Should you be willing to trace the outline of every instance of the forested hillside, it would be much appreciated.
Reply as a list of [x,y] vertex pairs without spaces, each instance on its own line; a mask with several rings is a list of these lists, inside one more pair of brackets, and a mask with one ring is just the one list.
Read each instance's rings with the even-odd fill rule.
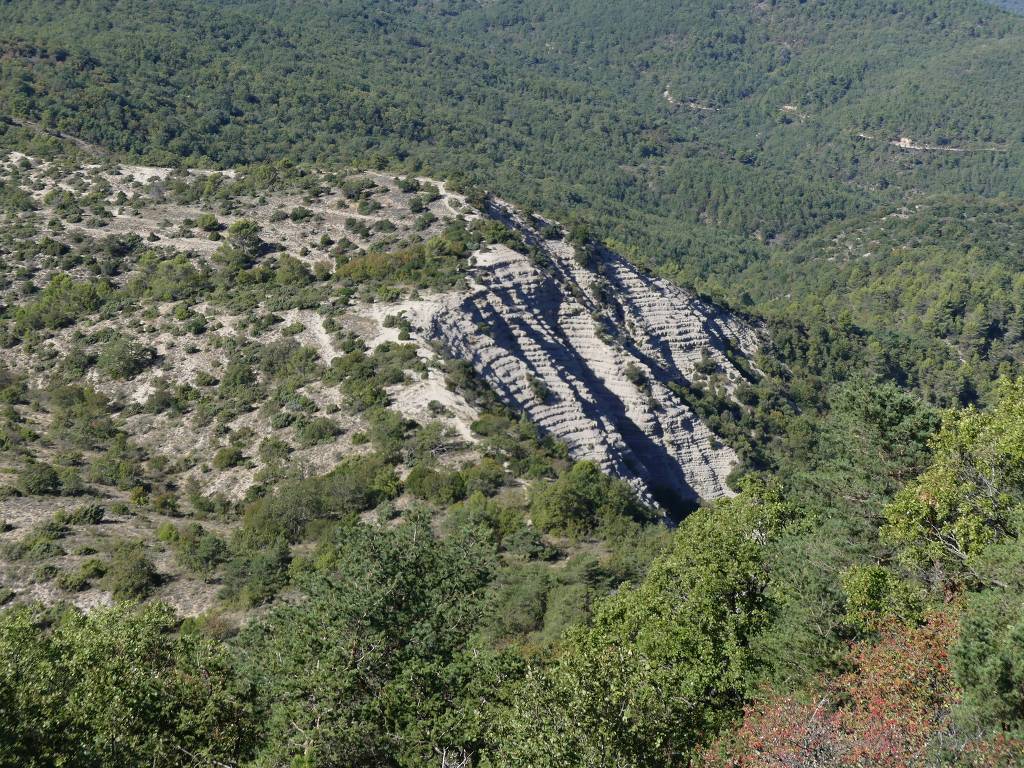
[[1018,0],[995,0],[995,4],[1006,9],[1016,13],[1024,13],[1024,3],[1022,3]]
[[[4,7],[5,97],[9,111],[118,150],[235,164],[279,158],[414,158],[446,174],[461,169],[528,202],[577,206],[576,195],[590,208],[622,218],[623,208],[709,219],[729,230],[771,238],[798,235],[884,196],[882,187],[941,189],[951,185],[985,194],[1013,190],[1019,165],[1020,99],[984,86],[992,81],[1012,89],[1020,79],[1015,56],[1024,24],[983,4],[957,2],[693,3],[642,2],[622,9],[595,2],[481,6],[473,2],[292,4],[174,2],[151,8],[95,0],[67,5],[20,3]],[[888,143],[902,138],[959,152],[908,152]]]
[[0,765],[557,767],[1024,766],[1024,375],[1024,20],[996,4],[962,0],[496,0],[231,0],[143,3],[121,0],[19,1],[0,6]]
[[[155,6],[87,0],[70,4],[14,3],[2,7],[1,98],[5,114],[151,161],[229,166],[260,161],[311,160],[427,170],[442,178],[457,175],[566,220],[578,219],[688,284],[739,305],[760,289],[764,262],[787,263],[803,241],[831,223],[837,232],[939,193],[968,209],[993,196],[1021,194],[1023,100],[1019,95],[1024,20],[976,2],[730,2],[552,3],[344,3],[176,2]],[[1002,358],[974,370],[940,349],[936,364],[984,391]],[[943,403],[971,397],[955,384],[935,380],[927,386]],[[816,313],[797,324],[783,312],[780,317],[798,335],[822,334]],[[830,303],[821,283],[803,286],[797,302]],[[928,346],[930,339],[902,327],[895,339],[901,345]],[[875,329],[857,324],[852,342],[859,357]],[[897,326],[885,305],[872,308],[881,325]],[[877,279],[894,284],[889,268],[872,267]],[[871,290],[857,274],[848,289]]]

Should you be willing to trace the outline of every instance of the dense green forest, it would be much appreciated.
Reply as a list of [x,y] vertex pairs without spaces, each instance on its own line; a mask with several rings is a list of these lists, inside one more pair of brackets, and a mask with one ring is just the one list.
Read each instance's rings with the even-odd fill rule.
[[[367,167],[443,177],[481,200],[485,190],[568,223],[579,241],[594,238],[764,324],[763,377],[738,406],[698,402],[702,415],[743,457],[738,496],[703,506],[670,531],[620,483],[579,462],[499,403],[454,361],[444,375],[479,405],[480,465],[448,472],[431,458],[444,440],[390,412],[384,388],[420,365],[402,345],[352,349],[324,367],[291,345],[231,347],[232,365],[201,388],[156,391],[139,410],[206,413],[224,422],[258,405],[313,446],[335,435],[296,390],[313,381],[335,385],[372,426],[358,438],[369,450],[316,477],[289,472],[289,445],[262,443],[274,469],[236,506],[195,489],[160,536],[183,567],[221,579],[226,602],[253,611],[240,628],[213,611],[187,621],[147,598],[157,579],[151,561],[125,546],[104,566],[87,559],[64,587],[100,580],[121,602],[84,613],[68,606],[13,606],[0,613],[0,765],[505,766],[1007,766],[1024,764],[1024,538],[1024,280],[1024,62],[1024,19],[972,0],[573,1],[126,2],[0,3],[0,146],[73,165],[106,157],[180,167],[244,169],[231,194],[257,197],[282,178],[304,181],[307,168]],[[267,297],[283,313],[358,295],[449,285],[470,243],[503,242],[506,232],[453,228],[389,257],[350,258],[345,242],[324,244],[337,270],[314,275],[286,256],[261,262],[258,229],[208,227],[226,245],[204,270],[131,241],[58,242],[11,223],[35,204],[14,186],[2,187],[4,288],[24,292],[1,309],[4,350],[34,354],[56,330],[123,314],[145,324],[153,302],[176,302],[175,333],[203,335],[199,301],[245,313]],[[123,380],[152,364],[151,351],[95,332],[51,362],[56,374],[45,390],[0,365],[1,451],[25,455],[42,443],[58,459],[26,465],[10,494],[70,494],[81,480],[133,494],[146,514],[168,511],[164,474],[120,429],[126,414],[80,381],[89,369]],[[28,563],[59,548],[69,529],[105,512],[88,509],[44,523],[15,555]],[[32,285],[28,251],[95,277]],[[224,470],[244,461],[246,435],[232,435],[209,463]],[[229,206],[230,193],[170,185],[170,195]],[[67,221],[100,215],[86,197],[66,196]],[[401,513],[390,503],[404,491],[418,502]],[[46,434],[32,432],[38,412],[54,420]],[[239,525],[229,537],[214,533],[226,519]],[[281,319],[250,317],[254,332]],[[371,198],[353,186],[353,207]]]
[[995,4],[1006,9],[1016,13],[1024,13],[1024,5],[1018,0],[995,0]]

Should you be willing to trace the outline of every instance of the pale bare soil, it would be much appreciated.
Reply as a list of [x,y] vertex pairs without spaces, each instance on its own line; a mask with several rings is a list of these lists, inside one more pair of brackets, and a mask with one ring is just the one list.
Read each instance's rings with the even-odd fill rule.
[[[194,486],[206,495],[239,502],[266,467],[257,449],[267,437],[290,444],[289,471],[306,476],[324,474],[346,456],[370,449],[351,440],[367,427],[360,415],[349,408],[338,387],[315,380],[298,390],[315,404],[314,416],[332,419],[341,433],[332,441],[303,448],[293,426],[275,429],[257,402],[254,409],[223,424],[192,413],[149,413],[144,406],[162,382],[210,390],[201,381],[221,379],[229,358],[227,341],[264,345],[287,340],[312,350],[325,369],[340,353],[339,338],[353,332],[371,349],[386,341],[399,342],[399,329],[384,327],[385,317],[406,313],[411,320],[422,319],[448,299],[444,296],[375,303],[354,302],[338,312],[337,306],[279,311],[280,322],[254,336],[247,327],[250,320],[271,311],[263,304],[237,313],[219,303],[199,302],[190,309],[207,320],[207,330],[199,335],[184,333],[173,315],[177,302],[157,303],[116,316],[56,330],[38,348],[21,345],[3,351],[0,364],[26,377],[31,388],[44,392],[52,382],[56,363],[73,348],[100,349],[84,340],[109,332],[124,335],[155,350],[156,363],[128,381],[114,380],[92,367],[82,382],[108,397],[120,412],[117,423],[153,464],[154,459],[187,465],[172,481],[179,492]],[[149,247],[186,254],[196,267],[209,263],[222,243],[188,222],[212,213],[225,230],[242,217],[260,223],[270,259],[285,251],[310,267],[333,271],[334,262],[322,240],[348,240],[361,249],[428,240],[457,216],[476,217],[463,198],[437,184],[442,196],[426,207],[437,219],[424,228],[409,207],[413,194],[400,192],[393,176],[372,172],[353,175],[373,181],[378,187],[372,198],[380,209],[364,214],[338,190],[313,198],[297,190],[211,203],[175,203],[168,190],[173,179],[231,181],[236,173],[108,164],[95,164],[71,168],[13,153],[0,160],[0,175],[30,192],[38,207],[17,220],[59,240],[138,234]],[[90,493],[80,497],[0,496],[0,521],[6,521],[0,544],[19,541],[57,514],[95,500],[109,510],[116,501],[128,504],[131,514],[107,516],[100,525],[76,527],[57,542],[66,554],[46,563],[0,558],[0,586],[16,590],[19,599],[68,600],[85,609],[111,599],[98,585],[70,595],[39,573],[43,565],[56,565],[60,572],[75,570],[88,557],[106,557],[118,541],[141,541],[164,581],[155,594],[188,616],[213,608],[219,587],[181,569],[169,549],[156,539],[156,529],[165,522],[181,525],[185,520],[136,510],[127,493],[91,483]],[[421,424],[438,419],[452,433],[454,449],[445,461],[473,460],[471,424],[479,412],[445,385],[438,354],[421,331],[407,339],[427,366],[423,373],[409,372],[407,382],[387,389],[395,409]],[[50,194],[56,190],[99,195],[108,215],[96,216],[87,210],[78,222],[61,221]],[[93,276],[80,266],[66,270],[41,256],[32,267],[32,282],[38,290],[60,271],[82,281]],[[243,463],[226,469],[214,469],[210,458],[239,433],[246,434]],[[0,488],[15,485],[23,459],[0,451]],[[50,426],[47,410],[18,405],[17,410],[36,433],[45,436]],[[365,234],[352,230],[352,220],[372,226],[387,218],[395,231]],[[202,520],[203,526],[228,538],[238,521]],[[0,301],[22,302],[14,280],[0,282]],[[30,451],[35,460],[52,461],[55,453],[45,438]],[[301,207],[310,211],[299,222],[288,214]],[[113,283],[124,286],[132,274],[114,274]],[[327,311],[336,325],[333,331],[326,330]]]

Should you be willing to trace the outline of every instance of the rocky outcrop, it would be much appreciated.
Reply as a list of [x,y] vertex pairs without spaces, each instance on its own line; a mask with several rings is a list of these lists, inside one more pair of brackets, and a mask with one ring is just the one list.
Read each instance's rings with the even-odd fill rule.
[[733,450],[724,445],[668,385],[688,386],[698,365],[714,363],[727,378],[729,391],[745,377],[733,360],[752,357],[759,343],[756,332],[733,316],[670,283],[646,275],[613,252],[599,248],[577,249],[561,239],[546,239],[505,205],[496,204],[487,212],[518,230],[533,250],[525,254],[505,246],[491,246],[474,254],[469,292],[447,303],[430,317],[429,333],[444,344],[449,354],[466,360],[510,406],[522,411],[540,427],[566,444],[575,459],[592,459],[605,470],[628,480],[643,496],[670,510],[684,508],[699,498],[710,499],[730,494],[725,478],[738,461]]

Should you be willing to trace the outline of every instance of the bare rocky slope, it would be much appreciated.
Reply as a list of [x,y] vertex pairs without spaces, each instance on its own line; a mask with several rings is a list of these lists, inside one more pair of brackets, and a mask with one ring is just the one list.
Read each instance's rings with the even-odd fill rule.
[[467,295],[452,298],[429,318],[431,335],[441,340],[450,354],[469,361],[503,399],[567,445],[574,458],[593,460],[608,472],[630,480],[640,493],[671,509],[681,502],[730,494],[725,478],[737,462],[734,451],[720,442],[669,385],[688,386],[701,366],[724,372],[729,391],[745,377],[732,359],[754,357],[758,342],[756,331],[724,311],[667,282],[645,275],[618,255],[603,248],[572,247],[550,224],[545,231],[558,238],[547,239],[506,204],[494,203],[487,212],[521,233],[536,252],[530,255],[499,245],[473,256]]

